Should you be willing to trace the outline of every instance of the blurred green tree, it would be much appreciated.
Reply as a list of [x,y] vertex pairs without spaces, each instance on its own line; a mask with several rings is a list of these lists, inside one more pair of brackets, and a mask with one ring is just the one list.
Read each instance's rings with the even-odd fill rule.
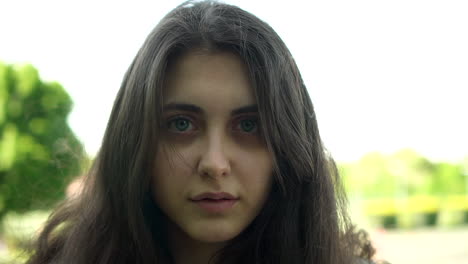
[[339,164],[340,172],[343,177],[348,192],[351,196],[363,198],[405,198],[415,196],[438,196],[457,195],[468,194],[468,157],[461,164],[445,162],[432,162],[412,149],[403,149],[391,155],[386,155],[376,152],[365,154],[358,162],[342,164]]
[[434,193],[438,195],[458,195],[467,193],[467,177],[464,172],[463,164],[456,164],[445,162],[436,163],[435,174],[436,177],[434,187]]
[[62,86],[55,82],[41,82],[37,69],[30,65],[14,66],[0,63],[0,217],[9,211],[22,212],[33,209],[48,208],[64,197],[65,187],[80,171],[80,163],[84,154],[82,146],[67,124],[67,117],[71,109],[72,103],[71,99]]
[[377,152],[372,152],[363,156],[358,162],[345,164],[340,164],[340,172],[343,176],[344,182],[348,193],[352,196],[360,198],[385,198],[394,197],[398,187],[397,179],[390,173],[388,166],[388,158],[382,154]]
[[388,165],[391,173],[397,180],[399,188],[398,189],[398,196],[403,197],[418,195],[433,195],[436,187],[436,182],[435,165],[422,155],[411,149],[403,149],[390,156],[388,160]]

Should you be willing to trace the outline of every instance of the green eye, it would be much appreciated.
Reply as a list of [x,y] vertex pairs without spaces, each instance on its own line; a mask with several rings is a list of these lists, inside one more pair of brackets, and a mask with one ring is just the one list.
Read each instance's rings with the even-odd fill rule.
[[240,121],[240,127],[243,132],[247,132],[249,133],[253,131],[257,128],[257,125],[255,120],[247,119]]
[[189,120],[184,118],[179,118],[169,121],[169,122],[168,126],[170,130],[174,130],[178,132],[183,132],[189,129],[190,125],[191,125]]

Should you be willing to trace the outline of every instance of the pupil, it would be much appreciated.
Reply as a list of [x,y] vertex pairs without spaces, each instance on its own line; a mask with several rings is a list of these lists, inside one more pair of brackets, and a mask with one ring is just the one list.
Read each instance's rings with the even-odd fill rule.
[[177,129],[182,131],[187,129],[188,128],[188,124],[187,120],[180,119],[176,121],[176,127]]
[[244,120],[243,122],[242,120],[241,126],[244,131],[249,132],[253,130],[255,126],[254,122],[253,122],[250,120]]

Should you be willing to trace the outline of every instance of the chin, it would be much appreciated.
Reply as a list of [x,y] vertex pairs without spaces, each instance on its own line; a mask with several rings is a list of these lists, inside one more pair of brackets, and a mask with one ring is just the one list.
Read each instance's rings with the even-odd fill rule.
[[209,226],[199,227],[195,227],[190,231],[186,233],[193,239],[201,242],[210,243],[218,243],[227,242],[233,239],[241,233],[242,229],[240,228],[236,228],[225,226],[218,226],[213,225]]
[[223,234],[212,233],[210,234],[205,234],[194,237],[192,238],[194,239],[201,242],[208,243],[220,243],[227,242],[233,239],[236,236]]

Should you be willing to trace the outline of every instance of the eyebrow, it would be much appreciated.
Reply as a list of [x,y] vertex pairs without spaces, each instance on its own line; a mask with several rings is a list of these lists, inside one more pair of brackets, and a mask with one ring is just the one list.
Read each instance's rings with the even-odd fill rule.
[[203,109],[197,106],[192,104],[180,103],[169,103],[163,107],[163,111],[167,111],[176,110],[183,111],[192,112],[200,114],[204,112]]
[[231,115],[237,115],[247,113],[254,113],[258,112],[258,106],[256,105],[248,105],[246,106],[245,106],[235,109],[231,111]]
[[[170,103],[168,104],[163,107],[163,111],[168,111],[175,110],[191,112],[199,114],[203,114],[204,110],[200,107],[192,104],[173,102],[175,103]],[[231,115],[237,115],[247,113],[254,113],[258,112],[258,106],[256,105],[247,105],[242,107],[234,109],[231,111]]]

